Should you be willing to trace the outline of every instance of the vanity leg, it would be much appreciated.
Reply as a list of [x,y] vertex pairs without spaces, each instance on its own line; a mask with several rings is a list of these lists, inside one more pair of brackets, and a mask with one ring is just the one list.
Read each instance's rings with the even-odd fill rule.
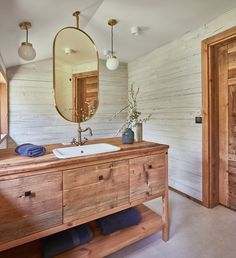
[[166,177],[165,184],[165,190],[166,188],[164,195],[162,197],[162,205],[163,209],[162,214],[162,220],[164,224],[164,226],[162,230],[162,238],[164,241],[168,241],[169,239],[169,210],[168,193],[168,156],[166,152],[165,161],[165,179]]
[[168,193],[167,191],[163,197],[162,195],[162,202],[163,208],[162,219],[164,223],[164,225],[162,231],[162,238],[164,241],[168,241],[169,239],[169,224],[168,207]]
[[167,193],[166,191],[164,196],[162,196],[162,205],[163,209],[162,216],[162,221],[164,222],[164,226],[162,230],[162,238],[164,241],[168,241],[169,239],[169,214],[168,195],[168,191]]

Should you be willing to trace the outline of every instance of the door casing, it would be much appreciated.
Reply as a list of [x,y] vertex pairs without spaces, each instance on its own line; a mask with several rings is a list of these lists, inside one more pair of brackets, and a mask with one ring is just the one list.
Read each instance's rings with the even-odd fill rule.
[[212,208],[219,204],[219,140],[218,133],[219,135],[218,120],[218,112],[217,93],[218,95],[217,85],[216,62],[214,62],[215,58],[216,48],[221,45],[236,39],[236,25],[230,29],[215,35],[202,41],[202,181],[203,201],[203,205],[209,208]]

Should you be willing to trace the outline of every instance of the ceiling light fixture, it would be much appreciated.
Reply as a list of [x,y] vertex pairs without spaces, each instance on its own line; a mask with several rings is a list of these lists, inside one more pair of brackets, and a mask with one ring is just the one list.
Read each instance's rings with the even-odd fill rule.
[[36,52],[31,43],[28,42],[28,29],[32,28],[31,27],[31,23],[29,22],[23,22],[19,24],[19,26],[21,29],[26,31],[26,41],[21,43],[21,45],[18,50],[18,55],[23,59],[27,61],[29,61],[33,60],[36,56]]
[[110,53],[108,58],[106,62],[106,67],[110,70],[115,70],[117,69],[119,65],[119,61],[115,55],[114,57],[113,44],[113,27],[117,24],[117,20],[113,19],[109,19],[111,20],[108,20],[108,25],[111,26],[111,53]]

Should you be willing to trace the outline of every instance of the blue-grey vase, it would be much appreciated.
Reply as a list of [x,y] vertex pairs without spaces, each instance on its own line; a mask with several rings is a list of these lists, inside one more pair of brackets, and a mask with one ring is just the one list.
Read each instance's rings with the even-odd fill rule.
[[130,144],[134,143],[134,133],[131,128],[126,128],[123,133],[122,136],[122,143],[125,144]]

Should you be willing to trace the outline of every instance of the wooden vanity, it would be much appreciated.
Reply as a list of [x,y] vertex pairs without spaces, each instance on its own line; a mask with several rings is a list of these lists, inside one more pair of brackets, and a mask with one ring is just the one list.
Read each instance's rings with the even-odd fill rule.
[[[91,141],[88,143],[109,143],[117,146],[122,149],[116,152],[66,159],[59,159],[54,156],[52,149],[64,146],[58,145],[47,145],[47,155],[36,158],[21,157],[15,154],[13,150],[0,150],[0,257],[41,257],[38,239],[51,234],[88,222],[95,228],[93,221],[98,218],[135,206],[141,214],[142,220],[139,225],[121,230],[108,236],[99,235],[98,229],[94,229],[94,239],[88,243],[77,247],[70,251],[57,256],[61,258],[86,257],[103,257],[156,232],[162,230],[163,240],[168,241],[168,186],[167,182],[168,174],[168,146],[144,141],[128,145],[123,145],[120,138],[111,138]],[[161,216],[148,209],[143,203],[162,196],[163,212]],[[31,251],[35,248],[39,251],[30,256]],[[25,252],[28,256],[20,256]]]

